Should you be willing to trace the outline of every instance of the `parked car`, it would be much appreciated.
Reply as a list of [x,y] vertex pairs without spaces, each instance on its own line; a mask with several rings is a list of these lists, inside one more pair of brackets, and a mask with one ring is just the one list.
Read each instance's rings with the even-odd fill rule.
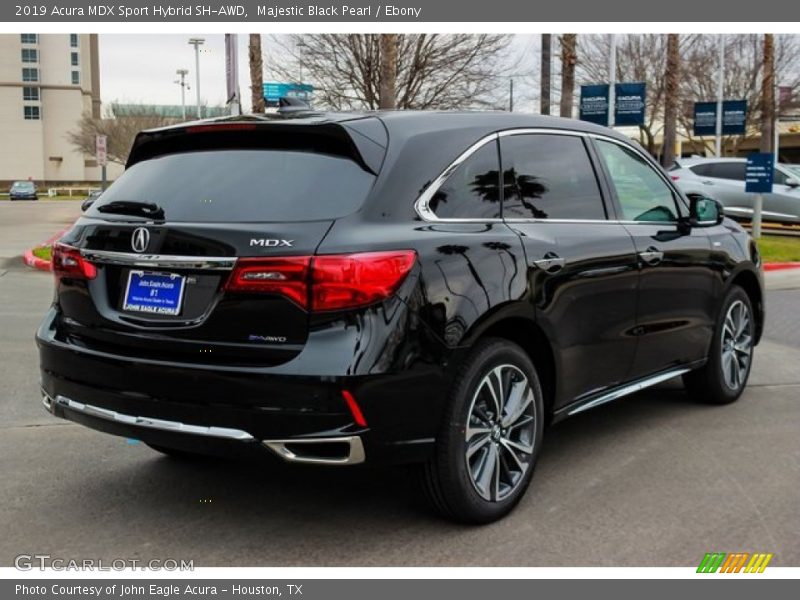
[[35,185],[32,181],[15,181],[12,185],[9,191],[9,200],[22,200],[27,199],[34,200],[38,199],[37,189]]
[[433,113],[407,111],[358,114],[298,114],[293,118],[226,118],[147,131],[137,135],[125,171],[54,246],[55,301],[37,332],[44,406],[55,415],[108,433],[139,439],[166,455],[248,454],[319,465],[419,463],[422,481],[435,507],[450,518],[488,523],[510,512],[530,483],[547,425],[680,375],[693,398],[712,404],[730,404],[742,395],[765,320],[758,248],[739,225],[723,218],[719,203],[705,197],[688,200],[648,155],[613,130],[574,120],[507,113]]
[[86,199],[81,203],[81,209],[84,213],[101,195],[103,190],[99,189],[96,189],[89,192]]
[[[668,173],[685,193],[703,195],[718,200],[724,207],[725,213],[731,217],[748,219],[752,218],[755,194],[745,192],[745,178],[746,158],[688,158],[677,160]],[[773,193],[763,195],[762,219],[766,221],[789,223],[800,223],[800,165],[777,164],[774,171]]]

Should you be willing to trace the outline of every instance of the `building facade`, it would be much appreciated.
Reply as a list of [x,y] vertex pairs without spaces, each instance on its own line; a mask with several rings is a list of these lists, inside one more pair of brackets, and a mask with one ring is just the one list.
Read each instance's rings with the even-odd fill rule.
[[98,36],[94,34],[0,34],[0,139],[0,182],[30,178],[38,183],[56,184],[99,180],[101,175],[95,158],[79,151],[67,140],[67,133],[76,129],[83,113],[100,117]]

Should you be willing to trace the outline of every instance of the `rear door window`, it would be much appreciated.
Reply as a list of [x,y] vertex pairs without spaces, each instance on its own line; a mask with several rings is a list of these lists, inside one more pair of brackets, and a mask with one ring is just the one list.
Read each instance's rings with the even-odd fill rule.
[[504,218],[603,220],[607,217],[597,178],[582,139],[577,136],[550,134],[527,134],[501,137],[501,151],[504,179]]
[[166,221],[183,222],[264,222],[332,219],[348,215],[361,207],[376,177],[348,156],[311,151],[276,149],[220,149],[168,154],[148,159],[133,165],[115,182],[89,210],[91,217],[116,218],[108,213],[98,212],[99,207],[118,201],[154,203],[163,209]]
[[717,163],[712,163],[709,175],[711,177],[735,181],[745,181],[746,162],[719,162]]

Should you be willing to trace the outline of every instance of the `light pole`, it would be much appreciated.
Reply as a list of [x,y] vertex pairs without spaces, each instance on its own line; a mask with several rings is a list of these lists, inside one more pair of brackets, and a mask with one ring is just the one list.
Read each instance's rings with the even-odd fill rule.
[[611,34],[610,42],[609,63],[609,79],[608,102],[608,126],[613,128],[615,124],[616,87],[616,67],[617,41],[616,34]]
[[722,139],[723,117],[724,74],[725,48],[725,35],[721,33],[719,43],[718,73],[717,90],[717,104],[716,115],[715,138],[715,153],[717,157],[722,157]]
[[198,120],[202,118],[201,109],[200,84],[199,63],[199,47],[204,44],[205,40],[204,38],[190,38],[188,41],[189,44],[194,46],[196,67],[196,93],[197,115]]
[[180,85],[181,89],[181,98],[182,120],[186,122],[185,90],[189,88],[188,84],[186,83],[185,78],[188,74],[188,69],[178,69],[176,72],[180,79],[175,81],[176,84]]

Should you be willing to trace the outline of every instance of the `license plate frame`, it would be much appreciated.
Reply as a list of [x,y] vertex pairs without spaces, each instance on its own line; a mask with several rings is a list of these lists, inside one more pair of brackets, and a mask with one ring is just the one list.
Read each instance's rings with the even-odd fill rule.
[[[142,315],[177,316],[181,314],[186,284],[186,277],[176,273],[159,272],[133,269],[129,271],[124,293],[122,310],[128,313],[134,313]],[[149,291],[151,294],[145,295],[145,291]],[[159,292],[168,292],[160,295]]]

